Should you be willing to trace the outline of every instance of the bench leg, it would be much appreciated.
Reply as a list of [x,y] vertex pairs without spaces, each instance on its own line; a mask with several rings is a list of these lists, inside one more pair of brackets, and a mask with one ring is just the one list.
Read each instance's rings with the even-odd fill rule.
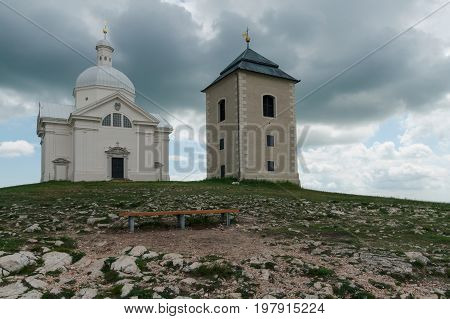
[[224,223],[226,222],[226,215],[225,217],[226,214],[225,213],[221,213],[221,222]]
[[129,216],[128,219],[129,232],[132,233],[134,233],[134,227],[135,217],[133,216]]
[[231,217],[230,213],[226,213],[226,225],[229,226],[230,226],[231,222]]
[[183,214],[179,215],[177,215],[179,218],[179,226],[181,229],[185,229],[185,215]]

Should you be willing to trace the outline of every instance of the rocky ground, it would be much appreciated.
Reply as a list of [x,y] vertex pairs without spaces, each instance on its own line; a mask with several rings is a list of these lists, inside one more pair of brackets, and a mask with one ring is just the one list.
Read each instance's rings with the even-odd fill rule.
[[[450,205],[324,193],[301,190],[291,185],[250,182],[232,186],[230,180],[192,183],[52,183],[0,189],[0,298],[449,298],[449,227]],[[242,211],[233,218],[231,227],[224,227],[217,216],[187,218],[187,230],[176,229],[175,217],[138,219],[136,233],[128,234],[125,219],[118,217],[118,212],[125,210],[147,210],[238,208]]]

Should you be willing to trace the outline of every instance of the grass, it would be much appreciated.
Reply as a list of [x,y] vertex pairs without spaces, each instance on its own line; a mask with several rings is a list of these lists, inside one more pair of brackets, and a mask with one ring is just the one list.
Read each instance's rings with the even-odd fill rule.
[[367,281],[373,286],[379,289],[382,289],[393,290],[393,289],[392,285],[386,283],[380,282],[370,279]]
[[344,282],[340,282],[340,284],[333,287],[333,292],[340,298],[365,299],[374,299],[375,297],[374,295],[366,291],[360,287],[351,283],[347,281],[342,281]]
[[121,279],[120,278],[119,273],[116,271],[111,269],[111,265],[115,260],[115,258],[111,258],[110,256],[105,262],[101,270],[103,273],[104,278],[105,282],[110,283],[114,283]]
[[47,291],[42,294],[41,299],[71,299],[75,294],[75,292],[73,290],[65,288],[63,288],[59,294],[53,294]]
[[110,288],[104,291],[96,296],[96,299],[101,299],[108,298],[117,299],[121,298],[121,293],[123,285],[115,285]]
[[209,264],[205,263],[191,272],[193,276],[209,278],[209,279],[222,278],[227,279],[233,276],[238,276],[239,270],[234,268],[232,265],[227,262],[213,262]]
[[127,298],[136,297],[139,299],[153,299],[153,290],[140,287],[134,287]]
[[317,268],[309,268],[306,273],[308,276],[325,278],[326,277],[330,277],[334,275],[334,271],[328,268],[324,267],[319,267]]
[[[61,211],[67,212],[64,221],[68,229],[82,231],[85,227],[86,214],[82,219],[77,215],[80,210],[105,212],[102,216],[122,210],[168,210],[189,209],[240,208],[243,216],[255,211],[263,229],[261,234],[267,236],[321,240],[346,244],[354,246],[406,251],[416,246],[423,247],[423,251],[430,249],[440,249],[447,252],[450,244],[450,233],[448,226],[450,204],[428,202],[379,197],[322,192],[304,189],[289,183],[278,183],[244,180],[238,185],[232,185],[233,179],[213,179],[204,181],[184,182],[49,182],[4,188],[0,188],[0,230],[10,230],[15,228],[17,220],[2,217],[12,214],[27,214],[30,221],[42,219],[42,216],[56,214]],[[30,235],[21,233],[13,238],[0,233],[0,250],[11,252],[17,251],[23,246]],[[73,239],[62,237],[63,245],[54,249],[72,254],[75,260],[81,256],[76,252],[76,244]],[[158,219],[147,218],[139,221],[141,229],[169,227]],[[189,219],[192,225],[206,223],[219,224],[215,217]],[[422,227],[423,234],[416,233],[416,227]],[[335,209],[346,213],[344,215],[334,214]]]
[[138,268],[142,271],[148,271],[147,266],[147,260],[146,262],[143,258],[139,257],[138,257],[135,262]]
[[15,237],[13,238],[0,238],[0,251],[12,252],[16,252],[20,250],[20,248],[24,245],[26,240],[23,238],[19,238]]

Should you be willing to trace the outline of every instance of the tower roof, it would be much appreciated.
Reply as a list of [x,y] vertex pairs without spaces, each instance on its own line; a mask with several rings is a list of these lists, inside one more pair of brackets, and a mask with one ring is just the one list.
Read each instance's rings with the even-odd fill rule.
[[236,70],[244,70],[284,79],[296,82],[296,83],[300,81],[281,70],[277,64],[264,57],[253,50],[248,48],[245,50],[223,70],[220,73],[219,77],[215,79],[212,83],[202,90],[202,92]]

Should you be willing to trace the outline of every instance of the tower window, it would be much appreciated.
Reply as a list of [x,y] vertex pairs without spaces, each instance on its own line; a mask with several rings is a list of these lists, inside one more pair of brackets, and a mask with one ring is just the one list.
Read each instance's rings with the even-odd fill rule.
[[225,100],[223,99],[219,101],[218,105],[219,121],[220,122],[224,121],[225,119]]
[[223,150],[224,148],[224,138],[221,138],[219,142],[219,150]]
[[107,59],[106,55],[104,58],[105,62]]
[[272,135],[267,135],[266,138],[266,146],[269,147],[274,147],[274,136]]
[[122,115],[119,113],[113,113],[113,126],[116,127],[121,127],[122,125]]
[[274,161],[267,161],[267,170],[270,171],[274,171]]
[[110,114],[106,116],[105,116],[102,122],[102,126],[111,126],[111,114]]
[[263,116],[266,117],[270,117],[274,118],[275,116],[275,99],[273,96],[269,95],[264,95],[263,98]]
[[132,126],[131,122],[124,114],[123,119],[123,126],[126,128],[131,128]]

